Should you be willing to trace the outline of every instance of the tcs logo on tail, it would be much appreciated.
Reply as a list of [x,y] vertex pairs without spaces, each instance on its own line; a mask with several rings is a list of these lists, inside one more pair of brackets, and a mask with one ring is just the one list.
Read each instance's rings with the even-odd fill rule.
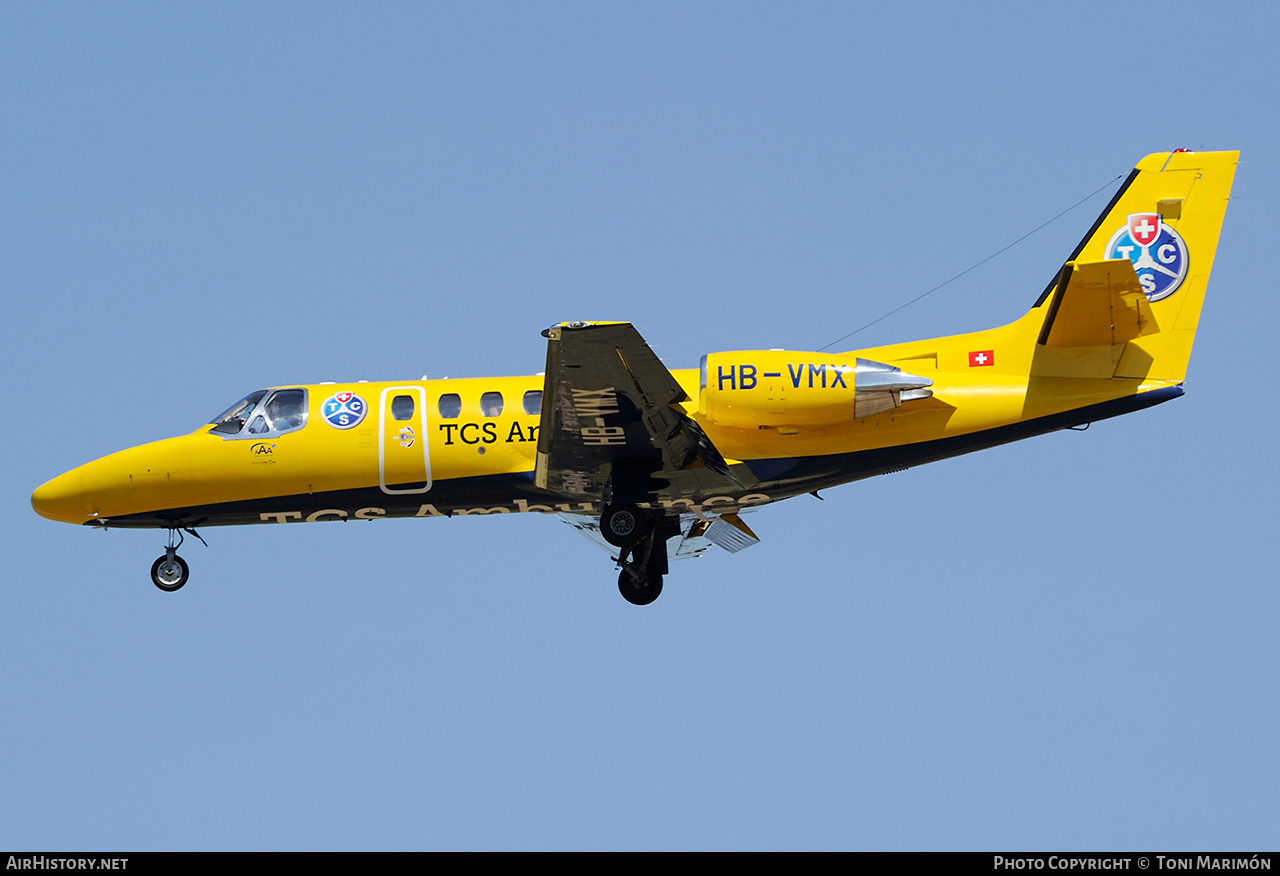
[[1105,259],[1128,258],[1132,263],[1146,298],[1153,302],[1168,297],[1178,289],[1186,277],[1189,259],[1186,245],[1178,233],[1164,223],[1158,213],[1129,214],[1127,223],[1113,234],[1105,249]]

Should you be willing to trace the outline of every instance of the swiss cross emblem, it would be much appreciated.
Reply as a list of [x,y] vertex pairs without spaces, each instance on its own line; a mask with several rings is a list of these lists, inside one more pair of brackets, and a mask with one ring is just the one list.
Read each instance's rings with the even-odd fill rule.
[[969,352],[969,366],[974,367],[989,366],[994,365],[994,354],[993,350],[987,350],[985,351],[973,351]]
[[334,397],[341,403],[345,404],[352,398],[353,394],[351,391],[336,392]]
[[1150,246],[1156,239],[1160,231],[1161,220],[1158,213],[1139,213],[1128,215],[1128,230],[1133,241],[1144,247]]

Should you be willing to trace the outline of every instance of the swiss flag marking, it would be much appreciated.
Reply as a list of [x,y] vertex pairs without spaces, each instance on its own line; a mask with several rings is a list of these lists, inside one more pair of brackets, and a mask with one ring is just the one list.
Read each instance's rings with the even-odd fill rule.
[[341,403],[345,404],[353,397],[353,393],[349,391],[335,393],[335,398]]
[[974,367],[989,366],[994,365],[994,350],[987,350],[985,351],[971,351],[969,354],[969,366]]
[[1128,215],[1128,227],[1131,238],[1141,246],[1146,247],[1155,241],[1159,233],[1161,220],[1158,213],[1141,213]]

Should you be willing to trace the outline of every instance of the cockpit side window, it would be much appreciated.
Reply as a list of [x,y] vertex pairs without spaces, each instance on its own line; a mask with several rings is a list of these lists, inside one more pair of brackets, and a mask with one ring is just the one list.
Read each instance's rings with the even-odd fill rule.
[[285,389],[274,392],[265,405],[265,413],[270,422],[271,430],[277,432],[284,432],[300,428],[305,424],[307,412],[306,403],[306,391],[302,389]]
[[212,421],[216,424],[211,431],[219,434],[233,435],[238,434],[243,427],[247,418],[262,398],[266,395],[266,390],[252,393],[239,401],[220,414]]

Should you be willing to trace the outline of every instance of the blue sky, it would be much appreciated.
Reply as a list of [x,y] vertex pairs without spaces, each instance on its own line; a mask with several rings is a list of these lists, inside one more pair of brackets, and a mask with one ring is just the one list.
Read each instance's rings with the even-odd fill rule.
[[[1277,644],[1275,407],[1267,398],[1277,306],[1272,277],[1280,14],[1272,4],[1124,4],[748,4],[8,4],[0,12],[1,361],[9,378],[2,518],[6,562],[0,617],[0,847],[40,849],[1274,849],[1280,841],[1280,648]],[[852,485],[754,514],[760,546],[674,565],[662,599],[642,610],[622,602],[609,558],[557,520],[538,516],[211,529],[183,550],[194,570],[184,591],[162,595],[146,575],[164,540],[157,532],[89,532],[37,518],[28,497],[41,481],[112,450],[189,431],[252,389],[289,382],[519,374],[543,368],[543,327],[565,319],[629,319],[673,368],[718,349],[819,348],[985,258],[1156,152],[1175,147],[1243,150],[1184,398],[1146,412]],[[1023,314],[1105,202],[1106,191],[996,259],[846,342],[848,348],[989,328]]]

